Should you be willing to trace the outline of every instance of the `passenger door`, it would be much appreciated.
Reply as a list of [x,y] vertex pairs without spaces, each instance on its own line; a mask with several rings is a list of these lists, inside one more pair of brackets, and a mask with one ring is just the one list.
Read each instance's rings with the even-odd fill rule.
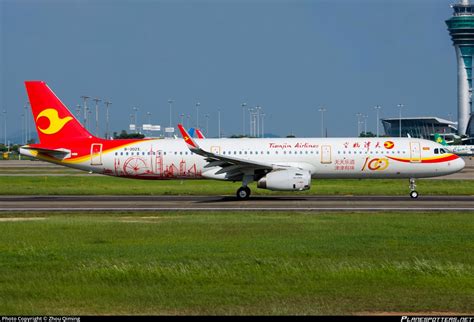
[[421,162],[421,154],[420,143],[418,142],[410,142],[410,162]]
[[329,164],[332,163],[331,146],[327,145],[322,145],[321,148],[321,163],[325,164]]
[[99,143],[95,143],[91,145],[91,165],[102,165],[102,149],[103,145]]

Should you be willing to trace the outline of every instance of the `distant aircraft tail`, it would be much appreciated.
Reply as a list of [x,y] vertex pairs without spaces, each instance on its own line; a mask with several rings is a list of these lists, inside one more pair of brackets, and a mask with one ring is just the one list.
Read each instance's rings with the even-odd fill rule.
[[444,146],[447,146],[448,145],[446,141],[444,139],[440,134],[436,133],[434,136],[435,142],[436,142]]
[[188,135],[189,133],[190,137],[195,138],[203,139],[205,138],[200,129],[198,128],[190,128],[188,132]]
[[91,138],[92,136],[81,124],[46,84],[44,81],[26,81],[25,84],[31,106],[33,116],[41,145],[48,146],[58,146],[65,141]]
[[200,129],[197,129],[195,130],[197,138],[202,139],[204,139],[205,138]]

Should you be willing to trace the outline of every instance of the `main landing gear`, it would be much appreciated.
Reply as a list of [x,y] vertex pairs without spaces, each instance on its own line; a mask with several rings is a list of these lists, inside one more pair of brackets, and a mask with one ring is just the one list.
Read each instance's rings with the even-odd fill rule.
[[419,193],[415,190],[416,186],[415,180],[414,178],[410,178],[409,180],[410,186],[409,185],[410,191],[410,197],[414,199],[418,198]]
[[248,189],[248,184],[254,180],[254,178],[253,174],[247,174],[243,176],[242,185],[237,191],[236,195],[238,200],[245,200],[249,198],[251,193],[251,191],[249,187]]
[[251,193],[251,189],[246,186],[245,187],[241,187],[237,190],[237,194],[236,195],[239,200],[243,200],[248,199]]

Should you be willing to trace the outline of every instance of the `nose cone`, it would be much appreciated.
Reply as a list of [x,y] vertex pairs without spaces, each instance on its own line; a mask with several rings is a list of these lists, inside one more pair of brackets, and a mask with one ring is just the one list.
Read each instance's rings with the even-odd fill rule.
[[453,165],[453,168],[454,172],[458,172],[464,169],[465,165],[465,161],[460,157],[458,157],[455,161]]

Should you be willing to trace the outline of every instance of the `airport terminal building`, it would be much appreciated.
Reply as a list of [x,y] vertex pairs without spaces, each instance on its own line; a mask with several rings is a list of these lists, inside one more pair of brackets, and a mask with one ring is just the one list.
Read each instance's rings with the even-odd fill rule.
[[419,138],[429,139],[433,140],[436,133],[440,134],[450,139],[457,137],[457,123],[437,117],[407,117],[403,118],[385,118],[381,120],[386,135],[392,137],[405,137],[409,136]]

